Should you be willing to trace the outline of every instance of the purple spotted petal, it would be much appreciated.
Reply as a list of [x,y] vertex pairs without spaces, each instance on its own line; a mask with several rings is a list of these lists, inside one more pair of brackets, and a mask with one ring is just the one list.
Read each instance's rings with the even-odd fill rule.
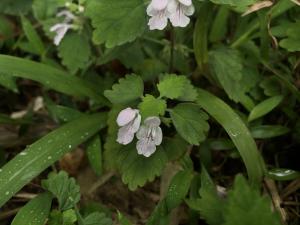
[[137,142],[136,146],[138,153],[138,154],[143,155],[146,157],[148,157],[152,155],[156,150],[156,146],[155,146],[154,142],[148,142],[147,139],[142,139]]

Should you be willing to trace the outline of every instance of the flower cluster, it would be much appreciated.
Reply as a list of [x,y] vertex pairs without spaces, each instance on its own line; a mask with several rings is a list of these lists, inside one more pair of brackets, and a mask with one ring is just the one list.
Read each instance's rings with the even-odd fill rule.
[[117,123],[120,128],[118,132],[117,142],[121,144],[126,145],[133,141],[135,134],[138,140],[136,146],[138,154],[143,155],[147,157],[151,156],[156,150],[156,146],[160,145],[162,141],[162,131],[160,127],[161,120],[157,117],[150,117],[146,118],[143,124],[141,126],[141,115],[139,114],[139,110],[130,108],[126,108],[120,112],[117,118]]
[[74,25],[72,23],[75,18],[75,15],[69,11],[68,10],[64,10],[57,14],[57,17],[65,17],[62,23],[58,23],[51,27],[50,30],[51,32],[55,32],[56,34],[54,38],[54,44],[58,46],[69,29],[72,29]]
[[77,5],[79,6],[70,3],[66,3],[66,5],[65,5],[67,9],[60,12],[55,16],[58,17],[64,17],[63,21],[59,23],[56,24],[50,28],[50,32],[55,32],[56,34],[54,38],[54,44],[58,46],[68,31],[68,30],[72,29],[76,30],[78,27],[76,24],[78,17],[73,14],[72,11],[77,13],[78,14],[82,14],[84,11],[84,7],[81,5]]
[[162,30],[167,26],[168,20],[169,19],[171,23],[174,27],[185,27],[189,24],[190,20],[191,19],[187,16],[191,16],[194,13],[195,9],[192,3],[192,0],[152,0],[150,4],[148,5],[147,10],[147,14],[151,17],[149,20],[148,24],[150,28],[150,30],[156,30],[154,29]]

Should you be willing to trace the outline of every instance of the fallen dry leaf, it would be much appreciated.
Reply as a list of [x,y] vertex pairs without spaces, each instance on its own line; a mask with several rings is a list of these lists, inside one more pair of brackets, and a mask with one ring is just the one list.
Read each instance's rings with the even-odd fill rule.
[[257,11],[263,8],[269,7],[273,5],[273,2],[271,1],[260,1],[262,2],[258,2],[249,7],[247,11],[241,15],[244,16],[245,16],[249,14]]

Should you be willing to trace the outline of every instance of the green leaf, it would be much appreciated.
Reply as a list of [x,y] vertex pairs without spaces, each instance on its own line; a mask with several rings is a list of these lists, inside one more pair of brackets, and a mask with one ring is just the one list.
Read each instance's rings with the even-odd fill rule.
[[155,177],[161,175],[163,169],[167,161],[167,157],[162,147],[158,147],[155,153],[148,158],[141,155],[138,155],[136,150],[135,145],[131,144],[119,150],[118,155],[116,155],[118,163],[119,169],[122,175],[122,179],[125,184],[128,184],[129,189],[133,191],[140,186],[144,186],[146,182],[150,182],[154,180]]
[[95,212],[89,215],[85,218],[84,219],[84,225],[112,225],[113,223],[113,222],[110,218],[106,217],[107,216],[103,213]]
[[197,92],[194,86],[192,85],[190,80],[185,77],[184,81],[183,82],[184,88],[183,92],[181,96],[179,96],[178,100],[183,101],[195,101],[197,97]]
[[146,225],[168,225],[170,220],[169,217],[169,213],[167,209],[166,201],[164,200],[163,200],[159,202],[152,213],[147,222]]
[[226,92],[231,99],[238,102],[243,94],[244,92],[242,89],[239,81],[241,81],[243,77],[243,68],[242,59],[238,51],[233,49],[227,48],[220,48],[210,52],[209,55],[209,63],[211,70]]
[[6,88],[16,93],[18,93],[18,88],[17,86],[15,77],[11,77],[6,75],[0,74],[0,85],[1,85]]
[[0,207],[7,202],[10,198],[35,177],[59,159],[66,153],[71,151],[77,146],[87,140],[100,130],[106,126],[106,115],[100,112],[99,114],[85,115],[61,127],[45,136],[28,147],[14,158],[8,162],[5,166],[0,169]]
[[291,131],[290,130],[289,128],[284,126],[278,125],[258,125],[260,126],[251,127],[250,130],[251,133],[253,138],[258,139],[266,139],[281,136],[286,134]]
[[57,210],[53,210],[50,215],[50,217],[48,223],[50,225],[75,225],[76,220],[77,222],[77,217],[76,212],[72,209],[71,209],[61,212]]
[[197,63],[200,68],[201,71],[204,71],[206,65],[208,61],[208,32],[211,19],[212,6],[213,5],[208,2],[204,2],[206,3],[202,3],[195,26],[193,36],[193,47],[195,56]]
[[230,9],[226,6],[220,6],[214,20],[210,30],[209,39],[212,42],[216,42],[221,41],[221,40],[226,38],[226,36],[228,29],[228,19],[230,15]]
[[43,181],[42,183],[44,188],[45,188],[50,192],[58,199],[59,205],[59,209],[64,211],[72,208],[79,202],[80,198],[80,188],[76,183],[75,179],[73,178],[69,178],[67,173],[63,171],[62,171],[57,174],[51,173],[48,177],[48,179]]
[[58,54],[59,56],[62,60],[62,64],[66,66],[71,73],[74,74],[80,69],[84,69],[88,63],[91,53],[91,48],[88,39],[81,34],[73,32],[72,33],[68,33],[63,39],[59,46],[58,47]]
[[281,181],[285,181],[298,179],[300,176],[300,172],[295,170],[279,168],[269,170],[266,174],[266,176],[274,180]]
[[237,0],[209,0],[212,2],[216,4],[220,4],[229,5],[233,7],[235,7],[245,9],[245,7],[249,6],[255,3],[256,2],[258,1],[256,0],[245,0],[241,1]]
[[187,194],[193,177],[193,174],[191,170],[183,170],[185,171],[180,171],[173,177],[168,189],[168,191],[165,199],[168,210],[170,211],[175,208],[179,206]]
[[165,150],[166,155],[167,155],[169,160],[176,160],[180,158],[185,154],[188,149],[188,143],[178,136],[172,137],[174,138],[165,137],[163,143],[163,147]]
[[151,95],[149,95],[147,94],[143,99],[141,103],[140,103],[138,107],[142,116],[144,119],[151,116],[159,116],[159,115],[163,116],[167,107],[166,101],[162,99],[158,99]]
[[291,27],[287,29],[286,34],[287,34],[287,38],[284,39],[279,42],[279,45],[284,48],[291,52],[300,51],[300,33],[299,29],[300,23],[299,21],[296,21]]
[[118,59],[127,68],[133,68],[136,72],[136,68],[142,64],[144,60],[144,55],[142,46],[140,42],[136,41],[132,43],[123,44],[125,45],[115,47],[110,49],[106,49],[104,53],[99,59],[97,63],[98,64],[102,65],[107,63],[115,59]]
[[0,3],[0,12],[2,12],[6,14],[12,15],[16,15],[25,14],[29,11],[32,3],[32,0],[13,0],[15,1],[7,0],[1,0]]
[[64,211],[62,215],[63,221],[62,225],[74,225],[77,220],[77,216],[75,211],[73,210],[75,209],[70,209],[65,211]]
[[118,221],[120,225],[132,225],[132,223],[128,220],[130,219],[128,219],[122,214],[118,211]]
[[208,142],[210,148],[214,150],[229,150],[234,148],[235,147],[231,140],[226,138],[220,138],[216,139],[209,139]]
[[59,7],[63,7],[66,1],[64,0],[42,0],[44,1],[37,0],[33,0],[32,8],[33,10],[34,15],[36,19],[41,21],[54,16],[57,11],[57,10]]
[[197,103],[206,111],[222,126],[223,126],[237,148],[243,160],[246,167],[249,179],[251,184],[255,186],[259,186],[263,176],[265,169],[265,165],[261,156],[258,151],[256,144],[251,135],[248,129],[244,123],[238,115],[234,112],[232,108],[225,103],[220,99],[211,94],[205,90],[199,89]]
[[13,220],[11,224],[12,225],[25,225],[23,224],[30,225],[44,225],[49,215],[52,202],[52,195],[49,193],[44,193],[40,194],[35,198],[31,200],[23,207],[21,209],[17,214]]
[[225,201],[223,200],[218,196],[216,188],[205,168],[202,165],[201,180],[201,187],[199,192],[200,198],[193,198],[186,200],[187,203],[191,208],[200,212],[200,217],[206,220],[208,224],[213,225],[218,225],[222,224],[223,220],[223,210],[225,205]]
[[36,30],[31,23],[26,17],[22,16],[21,18],[22,24],[23,29],[26,36],[30,44],[39,55],[43,55],[45,51],[45,48],[43,43],[41,39]]
[[125,1],[113,0],[104,0],[100,1],[91,1],[87,8],[87,15],[92,19],[92,24],[95,28],[93,35],[93,41],[97,44],[105,43],[106,47],[111,48],[115,46],[124,44],[124,43],[133,41],[142,34],[145,28],[146,24],[146,11],[144,3],[142,0],[129,0]]
[[64,123],[69,122],[78,118],[84,114],[73,108],[68,107],[60,105],[56,105],[53,103],[47,103],[47,108],[50,114],[53,118],[55,120],[59,122],[63,122]]
[[98,102],[105,102],[106,104],[106,99],[101,95],[93,85],[86,81],[75,76],[71,76],[63,71],[44,64],[28,60],[10,56],[4,55],[0,55],[0,73],[4,73],[2,74],[13,77],[19,77],[33,80],[39,82],[48,87],[55,90],[72,96],[83,97],[89,97],[93,99]]
[[262,117],[270,112],[276,107],[280,104],[283,99],[283,96],[281,95],[277,96],[275,96],[270,98],[266,100],[265,100],[254,107],[252,111],[251,111],[249,116],[248,119],[249,122],[259,118]]
[[260,196],[258,189],[251,188],[244,177],[239,174],[235,179],[233,190],[229,191],[228,195],[228,199],[225,210],[224,215],[224,225],[234,225],[238,224],[249,225],[255,224],[256,225],[266,225],[264,224],[281,225],[280,218],[278,213],[273,213],[271,207],[270,208],[271,203],[270,199],[265,196],[264,197]]
[[[184,97],[184,94],[187,82],[188,79],[184,76],[180,76],[173,74],[166,74],[157,86],[158,89],[160,93],[160,97],[166,97],[171,99],[175,99],[180,97]],[[190,87],[193,88],[193,87],[194,86]]]
[[209,118],[206,113],[203,112],[200,107],[195,104],[189,103],[181,103],[183,104],[178,104],[176,107],[169,111],[174,125],[179,134],[188,142],[193,145],[198,145],[206,138],[206,134],[209,130],[209,126],[206,120]]
[[115,84],[112,86],[112,90],[106,90],[104,93],[105,97],[107,97],[112,103],[117,104],[125,104],[133,101],[138,99],[138,98],[142,97],[144,89],[144,86],[143,81],[138,75],[133,74],[129,75],[128,75],[124,78],[119,79],[119,84]]
[[63,223],[63,217],[62,212],[61,212],[57,210],[53,210],[50,214],[48,222],[48,225],[62,225]]
[[97,136],[99,135],[95,136],[88,142],[87,147],[87,155],[91,166],[94,172],[99,176],[102,174],[102,169],[103,171],[102,164],[102,149],[101,140],[99,136]]

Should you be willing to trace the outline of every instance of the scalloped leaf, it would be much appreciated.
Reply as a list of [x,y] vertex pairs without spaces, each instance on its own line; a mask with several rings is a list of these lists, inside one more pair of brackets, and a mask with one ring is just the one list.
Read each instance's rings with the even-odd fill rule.
[[117,155],[117,160],[119,165],[119,169],[122,175],[122,179],[125,184],[128,184],[129,189],[133,191],[139,187],[144,186],[146,182],[154,180],[156,176],[161,175],[163,169],[167,161],[167,157],[165,153],[163,147],[159,146],[154,154],[150,157],[145,157],[137,154],[137,151],[134,144],[129,144],[131,145],[126,146],[119,150],[119,152]]
[[142,34],[146,26],[146,9],[143,0],[128,0],[124,1],[116,0],[102,0],[100,1],[91,1],[87,8],[87,15],[92,19],[92,24],[95,29],[93,33],[93,39],[96,44],[106,43],[105,44],[108,49],[125,43],[133,41]]
[[144,98],[143,96],[143,100],[139,105],[140,112],[142,116],[144,119],[150,116],[159,116],[159,115],[163,116],[167,107],[166,101],[162,99],[158,99],[151,95],[149,95],[147,94]]
[[129,75],[125,75],[127,76],[124,78],[119,79],[119,83],[112,86],[112,90],[108,90],[104,91],[104,94],[112,103],[117,104],[125,104],[133,101],[143,96],[144,86],[143,81],[140,76],[133,74]]
[[181,96],[183,96],[182,95],[184,91],[184,86],[183,81],[184,83],[184,77],[182,76],[178,76],[174,74],[170,75],[165,75],[162,80],[161,80],[157,86],[160,93],[160,97],[166,97],[171,99],[175,99]]
[[69,33],[64,37],[62,41],[58,47],[58,54],[59,56],[62,60],[62,64],[67,67],[69,71],[73,74],[75,74],[79,69],[83,69],[87,67],[86,66],[89,60],[91,53],[91,48],[88,39],[83,36],[83,35],[73,32],[74,33]]
[[58,199],[59,205],[59,209],[62,210],[67,210],[72,208],[79,202],[80,198],[80,188],[78,184],[77,186],[75,179],[73,178],[69,178],[67,173],[64,171],[60,171],[58,174],[50,173],[47,180],[43,180],[42,184],[44,188],[45,188],[49,191]]
[[251,225],[253,224],[260,225],[270,224],[275,225],[281,225],[280,218],[277,212],[276,213],[272,212],[270,199],[266,196],[261,196],[258,190],[251,188],[244,177],[239,174],[235,179],[233,188],[228,194],[228,200],[225,206],[225,210],[223,214],[225,223],[223,225],[234,225],[238,224]]
[[188,142],[193,145],[199,145],[206,137],[205,133],[207,133],[209,129],[209,125],[207,122],[208,118],[209,118],[207,114],[203,112],[199,106],[195,104],[189,103],[183,103],[178,105],[170,111],[171,118],[176,129],[181,137],[182,137]]

